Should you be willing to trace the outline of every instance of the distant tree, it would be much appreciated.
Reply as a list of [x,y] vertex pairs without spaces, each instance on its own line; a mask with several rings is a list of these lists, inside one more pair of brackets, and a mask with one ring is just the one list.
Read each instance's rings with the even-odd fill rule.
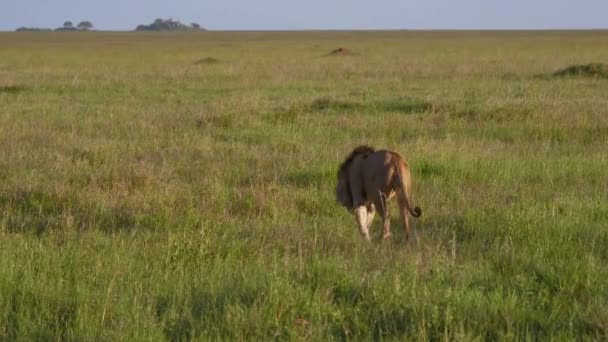
[[136,31],[180,31],[199,30],[203,29],[197,24],[192,22],[191,26],[186,25],[180,22],[172,19],[168,19],[156,18],[152,24],[148,25],[139,25],[136,27]]
[[[164,22],[166,21],[161,18],[157,18],[153,23],[153,25],[160,26],[164,24]],[[172,19],[168,19],[169,21]]]
[[74,28],[72,21],[65,21],[62,27],[56,28],[55,31],[76,31],[78,30],[75,26]]
[[79,30],[83,30],[85,31],[89,30],[93,28],[93,24],[89,21],[81,21],[77,26],[77,27]]

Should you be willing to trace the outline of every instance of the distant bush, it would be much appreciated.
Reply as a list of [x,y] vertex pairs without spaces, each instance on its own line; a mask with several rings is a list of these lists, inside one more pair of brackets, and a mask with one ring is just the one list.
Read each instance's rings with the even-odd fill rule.
[[567,68],[560,70],[554,73],[554,76],[584,76],[589,77],[608,78],[608,65],[601,63],[591,63],[589,64],[568,66]]
[[30,31],[52,31],[51,29],[45,28],[26,27],[25,27],[20,27],[16,29],[17,32]]
[[148,25],[138,25],[135,30],[138,31],[183,31],[206,30],[196,23],[192,23],[189,25],[184,24],[179,21],[174,20],[170,19],[165,19],[157,18],[152,24]]
[[77,28],[73,27],[61,27],[54,29],[54,31],[80,31]]

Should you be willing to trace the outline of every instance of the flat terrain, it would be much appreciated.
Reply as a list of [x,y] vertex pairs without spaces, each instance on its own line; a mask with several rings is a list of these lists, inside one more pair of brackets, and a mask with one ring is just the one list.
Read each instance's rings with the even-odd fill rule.
[[[570,65],[608,62],[608,31],[550,32],[392,32],[0,33],[0,340],[312,340],[386,340],[608,339],[608,78],[552,75]],[[422,218],[412,220],[416,238],[405,245],[395,209],[392,241],[380,241],[380,220],[374,224],[371,244],[361,240],[353,216],[335,202],[334,190],[337,167],[353,147],[363,143],[399,151],[411,164],[414,184],[412,200],[424,210]],[[327,55],[339,47],[347,53]]]

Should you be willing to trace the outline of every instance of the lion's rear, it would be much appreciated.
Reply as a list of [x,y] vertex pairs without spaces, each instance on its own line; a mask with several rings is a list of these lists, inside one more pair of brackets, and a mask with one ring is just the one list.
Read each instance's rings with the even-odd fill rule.
[[342,205],[348,209],[352,209],[354,205],[348,177],[349,170],[355,158],[362,156],[364,157],[369,155],[375,152],[375,148],[365,145],[361,145],[356,147],[342,163],[339,168],[337,176],[338,180],[336,188],[336,200]]
[[400,155],[395,152],[392,152],[394,157],[395,168],[397,171],[396,187],[399,189],[397,190],[398,196],[398,201],[400,202],[400,206],[402,206],[414,217],[421,217],[422,212],[420,207],[414,207],[412,203],[411,194],[412,183],[411,180],[411,173],[408,165],[406,161]]

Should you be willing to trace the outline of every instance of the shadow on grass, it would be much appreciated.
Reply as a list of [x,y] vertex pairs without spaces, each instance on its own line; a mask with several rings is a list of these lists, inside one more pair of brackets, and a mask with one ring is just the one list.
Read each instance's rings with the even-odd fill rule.
[[198,65],[211,65],[220,63],[220,60],[212,57],[206,57],[198,60],[193,64]]
[[302,285],[310,291],[314,292],[320,289],[331,289],[329,295],[332,307],[342,311],[357,311],[358,315],[344,315],[333,317],[329,322],[330,332],[335,338],[344,340],[355,338],[372,337],[377,340],[389,336],[395,337],[400,336],[405,336],[411,331],[416,317],[414,312],[398,299],[382,297],[379,293],[384,293],[378,288],[386,285],[372,282],[359,277],[348,269],[321,262],[312,262],[307,265],[304,277],[300,279]]
[[316,187],[322,185],[330,184],[334,182],[335,178],[336,178],[335,171],[330,169],[320,169],[305,169],[301,170],[293,171],[289,173],[285,176],[285,182],[293,186],[304,188]]
[[434,112],[438,110],[437,106],[429,102],[420,99],[414,98],[402,98],[400,99],[394,99],[375,102],[370,103],[369,107],[374,109],[380,112],[395,112],[408,114],[413,113],[417,113]]
[[441,109],[436,105],[424,100],[416,98],[401,98],[384,100],[367,102],[358,102],[347,100],[341,100],[326,96],[315,99],[308,103],[299,103],[286,108],[280,108],[267,115],[267,119],[273,122],[292,122],[300,116],[308,116],[312,114],[325,114],[349,112],[357,111],[367,113],[379,113],[388,112],[406,114],[436,112]]
[[305,106],[307,110],[312,112],[325,111],[336,111],[355,110],[355,109],[367,112],[397,112],[406,114],[427,112],[432,110],[436,107],[432,103],[416,98],[401,98],[359,103],[357,102],[337,100],[330,97],[322,97],[312,101],[309,105]]
[[[5,320],[0,322],[0,332],[4,331],[6,335],[1,335],[9,340],[19,340],[25,338],[25,340],[69,340],[69,332],[75,325],[77,317],[77,303],[72,297],[63,297],[59,295],[50,297],[46,296],[40,296],[39,294],[17,287],[15,288],[3,288],[3,294],[6,305]],[[48,324],[36,324],[42,320]]]
[[206,329],[210,330],[214,327],[220,330],[222,336],[231,336],[232,332],[226,329],[230,325],[225,322],[225,312],[230,307],[237,307],[241,310],[248,310],[267,293],[268,284],[264,281],[249,283],[244,283],[240,281],[235,281],[231,284],[221,288],[214,292],[195,284],[190,291],[190,295],[186,298],[174,299],[169,295],[160,295],[156,298],[155,309],[156,319],[163,324],[163,332],[169,341],[183,341],[195,338]]
[[29,88],[25,86],[21,85],[4,85],[0,86],[0,94],[15,94],[27,91]]
[[62,230],[69,229],[82,230],[95,229],[109,233],[124,231],[131,231],[135,229],[150,229],[167,224],[167,219],[163,214],[140,212],[135,209],[122,206],[103,208],[90,203],[82,203],[76,198],[58,196],[41,191],[18,190],[13,193],[0,193],[0,209],[7,213],[5,217],[5,228],[12,233],[23,233],[32,232],[39,235],[51,230]]
[[552,76],[559,77],[579,77],[602,78],[608,78],[608,64],[600,63],[591,63],[587,64],[577,65],[572,65],[560,70],[556,71]]

